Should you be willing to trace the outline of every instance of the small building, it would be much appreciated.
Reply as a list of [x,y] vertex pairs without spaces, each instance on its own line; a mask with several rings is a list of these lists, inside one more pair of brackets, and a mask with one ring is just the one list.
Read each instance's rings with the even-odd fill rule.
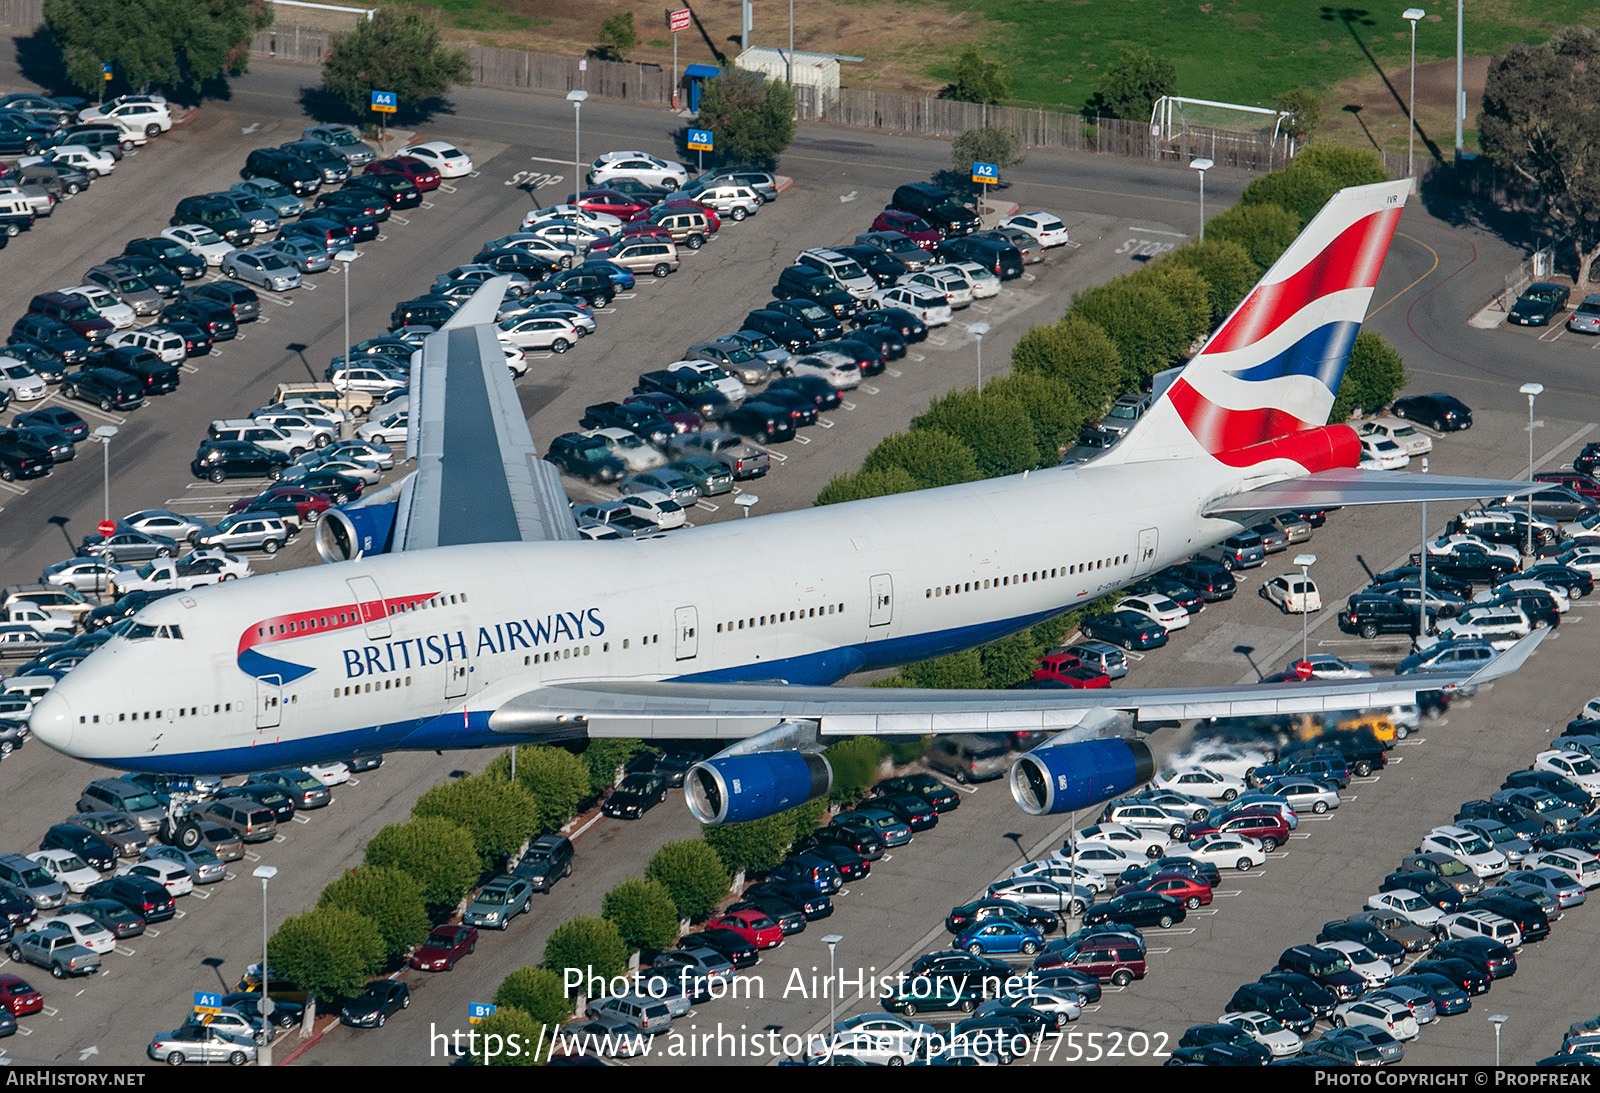
[[787,80],[797,87],[809,87],[824,91],[837,91],[840,85],[839,62],[835,55],[767,47],[751,47],[740,54],[735,61],[737,68],[760,73],[770,79]]

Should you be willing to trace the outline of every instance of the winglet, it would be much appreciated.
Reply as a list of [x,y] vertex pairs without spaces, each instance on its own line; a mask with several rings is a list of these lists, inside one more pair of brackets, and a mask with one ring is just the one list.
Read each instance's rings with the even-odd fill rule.
[[1522,667],[1543,640],[1553,632],[1552,628],[1536,629],[1526,637],[1520,639],[1508,649],[1496,657],[1457,687],[1469,687],[1492,681],[1514,673]]
[[493,323],[511,280],[507,275],[488,279],[473,294],[442,326],[443,331]]

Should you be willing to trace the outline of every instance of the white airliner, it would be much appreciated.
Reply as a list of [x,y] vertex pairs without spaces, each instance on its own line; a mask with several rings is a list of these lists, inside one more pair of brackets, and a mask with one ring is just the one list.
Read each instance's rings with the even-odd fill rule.
[[[490,322],[503,287],[491,281],[425,344],[412,372],[410,451],[418,470],[395,491],[329,514],[317,532],[324,556],[349,560],[181,593],[151,604],[37,704],[30,727],[50,747],[105,766],[162,773],[240,773],[395,750],[471,748],[599,736],[726,739],[732,746],[690,772],[689,804],[706,823],[754,819],[826,792],[832,776],[819,750],[827,736],[1046,729],[1058,734],[1015,764],[1010,782],[1020,805],[1035,814],[1081,807],[1149,779],[1151,754],[1141,741],[1101,735],[1112,714],[1151,719],[1386,706],[1414,698],[1418,676],[1190,689],[976,692],[830,687],[847,675],[968,649],[1088,602],[1231,535],[1263,509],[1508,496],[1521,484],[1359,470],[1360,441],[1348,426],[1324,424],[1409,188],[1405,181],[1341,190],[1183,370],[1165,378],[1152,408],[1121,443],[1088,463],[944,488],[705,526],[637,542],[580,540],[555,470],[537,457]],[[1526,641],[1471,678],[1478,682],[1513,670],[1532,652]],[[1470,677],[1433,675],[1419,685],[1435,690]]]

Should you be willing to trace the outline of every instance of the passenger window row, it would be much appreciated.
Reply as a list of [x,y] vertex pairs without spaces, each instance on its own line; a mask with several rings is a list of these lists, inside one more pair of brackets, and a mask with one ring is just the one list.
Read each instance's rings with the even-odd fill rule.
[[[412,680],[410,676],[406,676],[401,679],[389,679],[333,689],[333,697],[338,698],[371,693],[375,690],[387,690],[411,685]],[[291,702],[295,698],[291,695]]]
[[[140,712],[120,713],[116,716],[119,722],[159,719],[164,715],[162,710]],[[203,712],[197,715],[195,706],[187,708],[189,716],[201,716],[227,712],[231,712],[231,702],[215,706],[209,705],[197,708]],[[185,708],[179,707],[174,716],[185,717]],[[98,723],[100,716],[94,715],[94,723]],[[84,718],[80,715],[80,724]]]
[[840,603],[805,609],[799,609],[768,615],[764,615],[717,624],[716,632],[721,634],[725,630],[729,632],[760,627],[836,614],[844,613],[846,604]]
[[1033,571],[996,578],[925,588],[925,599],[1011,586],[1015,584],[1028,583],[1109,568],[1127,564],[1132,555],[1125,554],[1115,557],[1046,570]]

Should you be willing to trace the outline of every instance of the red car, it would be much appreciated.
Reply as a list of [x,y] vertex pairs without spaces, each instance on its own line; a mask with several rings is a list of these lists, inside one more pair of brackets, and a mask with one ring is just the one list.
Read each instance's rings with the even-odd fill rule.
[[269,502],[280,501],[289,501],[295,504],[302,523],[314,522],[320,514],[328,510],[332,505],[327,497],[292,485],[272,487],[255,497],[237,500],[230,505],[229,513],[237,513]]
[[364,168],[364,174],[386,174],[397,175],[410,181],[420,192],[427,192],[437,189],[441,183],[441,176],[438,171],[421,160],[410,156],[396,156],[387,159],[375,161]]
[[700,415],[690,410],[670,395],[660,392],[647,392],[628,396],[623,399],[623,405],[640,404],[653,407],[673,426],[676,433],[681,434],[700,432],[705,423]]
[[1288,822],[1275,812],[1246,809],[1238,812],[1213,814],[1204,821],[1190,824],[1186,839],[1193,840],[1210,834],[1223,833],[1247,836],[1262,841],[1264,851],[1270,852],[1287,841],[1289,834]]
[[943,235],[916,214],[886,208],[872,223],[870,231],[888,231],[899,232],[909,237],[923,249],[931,253],[936,245],[942,240]]
[[43,995],[20,977],[9,974],[0,974],[0,1006],[15,1018],[42,1011],[43,1007]]
[[1077,655],[1064,653],[1041,656],[1031,679],[1046,684],[1057,684],[1076,689],[1089,689],[1109,687],[1111,678],[1106,673],[1084,666]]
[[661,242],[671,242],[672,238],[669,230],[649,220],[637,220],[625,224],[613,238],[633,240],[647,240]]
[[1158,892],[1182,901],[1187,909],[1192,910],[1211,904],[1213,897],[1212,887],[1183,874],[1163,872],[1152,878],[1122,887],[1115,894],[1119,896],[1135,892]]
[[574,204],[587,211],[615,216],[625,223],[629,221],[640,212],[647,211],[650,207],[648,203],[613,190],[603,189],[590,189],[579,194]]
[[759,949],[775,948],[783,942],[782,928],[762,911],[751,909],[730,912],[707,923],[705,929],[725,929],[735,933]]
[[1572,471],[1557,471],[1553,472],[1541,472],[1534,475],[1533,480],[1562,486],[1588,499],[1600,500],[1600,481],[1593,476]]
[[422,946],[417,949],[408,962],[413,969],[425,971],[450,971],[458,960],[474,951],[478,935],[477,929],[467,925],[445,924],[434,928]]

